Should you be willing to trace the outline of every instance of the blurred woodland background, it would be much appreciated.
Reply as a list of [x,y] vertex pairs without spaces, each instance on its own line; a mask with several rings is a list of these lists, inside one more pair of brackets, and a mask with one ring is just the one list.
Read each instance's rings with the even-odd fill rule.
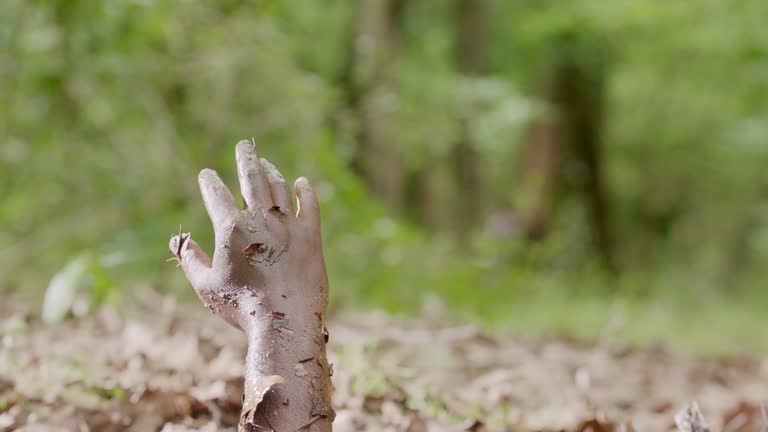
[[168,238],[182,226],[212,252],[212,231],[197,189],[196,174],[203,167],[214,168],[234,188],[234,143],[254,136],[260,151],[292,179],[303,174],[312,181],[322,202],[324,242],[335,308],[378,307],[397,313],[419,313],[439,302],[459,319],[471,319],[522,334],[565,334],[576,338],[618,337],[631,343],[669,342],[700,350],[768,350],[767,308],[768,256],[768,4],[763,0],[678,2],[658,0],[258,0],[129,0],[101,2],[82,0],[5,0],[0,3],[0,290],[40,302],[53,275],[88,294],[90,303],[127,301],[134,290],[147,286],[193,300],[194,293],[173,263],[166,263]]

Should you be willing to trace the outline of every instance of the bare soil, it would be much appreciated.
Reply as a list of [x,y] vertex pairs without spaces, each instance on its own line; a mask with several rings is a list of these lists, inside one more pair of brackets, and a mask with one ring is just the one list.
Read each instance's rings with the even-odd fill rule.
[[[593,347],[560,340],[534,341],[503,335],[489,336],[473,326],[446,326],[445,319],[433,314],[419,320],[394,319],[378,312],[337,315],[330,323],[330,358],[334,370],[336,431],[633,431],[674,431],[674,414],[690,401],[697,400],[713,431],[766,431],[762,402],[768,401],[768,362],[755,358],[698,358],[660,348],[633,351],[605,338]],[[122,315],[104,306],[90,316],[50,327],[41,323],[20,303],[6,302],[0,305],[0,431],[235,431],[241,402],[245,337],[197,304],[182,304],[171,298],[149,293]]]

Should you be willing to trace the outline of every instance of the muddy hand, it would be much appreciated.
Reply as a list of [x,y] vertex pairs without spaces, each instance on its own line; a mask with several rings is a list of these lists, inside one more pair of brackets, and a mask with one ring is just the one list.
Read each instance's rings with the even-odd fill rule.
[[330,377],[333,371],[326,358],[327,329],[324,320],[328,297],[328,282],[322,252],[318,204],[314,192],[305,178],[298,179],[293,187],[298,201],[295,214],[290,191],[283,177],[271,163],[259,157],[252,141],[241,141],[236,148],[237,169],[244,208],[239,208],[233,196],[214,171],[205,168],[199,175],[201,193],[215,231],[215,251],[212,259],[185,233],[171,238],[170,246],[199,297],[208,308],[232,325],[244,331],[248,340],[243,401],[238,431],[274,430],[287,431],[330,432],[335,414],[330,402],[333,389]]
[[[318,204],[314,193],[306,178],[299,178],[294,185],[297,201],[297,209],[295,213],[290,190],[285,180],[275,166],[265,159],[259,158],[254,143],[242,140],[236,147],[237,168],[244,208],[239,208],[234,198],[215,171],[208,169],[201,170],[198,178],[201,194],[215,231],[215,251],[212,260],[186,232],[173,236],[169,246],[201,300],[208,308],[234,326],[242,329],[252,321],[246,317],[266,304],[274,301],[270,288],[279,286],[280,296],[295,294],[307,283],[327,286],[322,255]],[[321,314],[328,297],[324,289],[316,306]]]

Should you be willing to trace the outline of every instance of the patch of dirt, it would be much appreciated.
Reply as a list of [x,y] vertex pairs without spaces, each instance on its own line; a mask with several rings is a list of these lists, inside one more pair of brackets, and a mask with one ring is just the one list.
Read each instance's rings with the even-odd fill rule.
[[[529,341],[503,336],[490,337],[474,327],[445,327],[442,320],[401,321],[376,313],[336,316],[330,323],[330,360],[334,365],[336,431],[586,431],[674,431],[675,412],[694,399],[715,431],[741,432],[766,430],[762,401],[768,401],[768,362],[746,358],[724,359],[699,359],[658,349],[630,351],[614,345],[584,346],[562,341]],[[7,302],[0,306],[0,431],[42,432],[47,431],[234,431],[241,404],[244,337],[197,304],[186,305],[151,293],[142,296],[142,303],[123,315],[104,307],[88,318],[48,327],[38,321],[20,305]]]

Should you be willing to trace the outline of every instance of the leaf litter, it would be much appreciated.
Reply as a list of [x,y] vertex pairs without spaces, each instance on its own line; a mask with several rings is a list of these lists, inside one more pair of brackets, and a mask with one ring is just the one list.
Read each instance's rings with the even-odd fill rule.
[[[329,359],[335,366],[335,431],[492,431],[599,432],[664,431],[707,424],[711,431],[740,432],[768,430],[764,401],[768,401],[768,361],[757,358],[698,358],[657,347],[634,351],[616,344],[589,346],[561,340],[529,340],[503,335],[490,336],[473,326],[449,327],[440,319],[405,320],[393,318],[381,313],[335,315],[328,324],[335,336],[329,347]],[[240,412],[245,338],[196,304],[178,303],[174,298],[147,292],[122,315],[104,306],[89,317],[53,325],[44,324],[17,301],[0,304],[0,431],[44,432],[51,431],[207,431],[235,431]]]

